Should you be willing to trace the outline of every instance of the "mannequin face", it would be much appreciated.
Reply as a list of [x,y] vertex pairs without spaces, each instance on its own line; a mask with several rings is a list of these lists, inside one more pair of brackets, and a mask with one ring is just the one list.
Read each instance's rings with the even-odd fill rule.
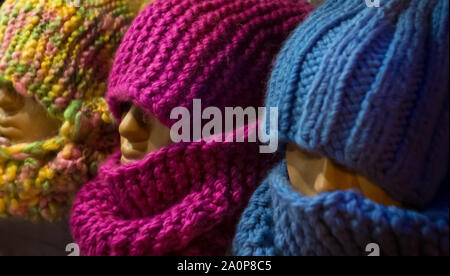
[[142,159],[150,153],[158,150],[172,143],[170,136],[170,129],[166,126],[160,123],[156,117],[146,114],[138,107],[132,106],[129,111],[123,114],[121,123],[119,127],[119,131],[121,139],[122,163],[127,163]]
[[312,153],[307,152],[294,143],[290,143],[287,148],[286,159],[289,177],[292,187],[303,195],[312,197],[325,192],[353,189],[359,191],[361,194],[375,202],[389,206],[394,206],[401,207],[401,204],[392,199],[387,193],[378,186],[372,183],[365,178],[347,170],[328,159]]
[[60,127],[60,121],[50,117],[44,107],[32,98],[24,97],[15,91],[11,84],[0,83],[0,136],[8,139],[11,144],[27,143],[44,140],[53,137],[57,135]]

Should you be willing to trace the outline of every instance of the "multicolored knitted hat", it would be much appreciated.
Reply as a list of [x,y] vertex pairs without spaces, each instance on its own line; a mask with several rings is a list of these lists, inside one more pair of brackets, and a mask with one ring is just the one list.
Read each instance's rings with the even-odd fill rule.
[[115,51],[133,15],[129,10],[125,1],[105,0],[84,1],[79,8],[64,0],[8,0],[2,6],[0,12],[0,80],[11,84],[17,92],[26,97],[33,97],[47,109],[49,115],[61,121],[60,135],[45,141],[37,141],[31,144],[3,145],[0,149],[0,215],[11,214],[25,216],[35,219],[41,217],[51,220],[61,215],[58,206],[70,205],[69,199],[81,184],[88,180],[89,176],[96,171],[97,164],[111,151],[117,139],[113,133],[112,118],[108,112],[106,103],[103,97],[107,86],[107,79]]
[[[252,193],[270,168],[278,159],[258,152],[259,144],[255,143],[198,142],[174,143],[147,155],[144,159],[126,164],[120,164],[120,151],[111,157],[102,168],[98,177],[84,186],[78,194],[73,206],[71,224],[74,239],[79,245],[84,255],[223,255],[230,247],[237,220]],[[262,103],[272,63],[282,44],[294,28],[307,17],[312,7],[304,1],[292,0],[160,0],[150,5],[137,17],[125,36],[117,54],[110,78],[107,100],[113,113],[119,119],[132,103],[168,126],[173,123],[170,119],[171,109],[178,107],[192,108],[193,99],[201,99],[203,107],[258,107]]]
[[90,103],[97,97],[102,97],[106,87],[106,82],[115,49],[114,45],[118,45],[126,28],[126,23],[130,21],[131,15],[127,8],[125,1],[89,1],[78,7],[67,5],[66,1],[61,0],[49,1],[11,1],[4,2],[1,10],[0,35],[0,73],[4,79],[11,81],[17,92],[25,96],[33,96],[45,106],[50,114],[64,121],[64,112],[74,99],[82,102],[78,109]]
[[286,141],[293,141],[306,150],[321,154],[362,175],[383,188],[395,199],[405,204],[420,207],[432,201],[449,167],[449,106],[448,1],[442,0],[380,1],[380,8],[368,8],[364,1],[344,0],[334,0],[326,3],[296,30],[281,52],[272,75],[266,105],[279,107],[279,137]]

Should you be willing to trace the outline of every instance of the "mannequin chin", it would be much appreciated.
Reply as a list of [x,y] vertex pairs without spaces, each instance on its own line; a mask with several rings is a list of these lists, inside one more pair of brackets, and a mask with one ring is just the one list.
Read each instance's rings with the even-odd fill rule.
[[352,189],[358,191],[367,198],[375,202],[388,206],[394,206],[401,207],[401,204],[393,199],[383,190],[378,186],[372,183],[365,178],[354,173],[334,163],[328,159],[306,151],[301,148],[294,143],[289,143],[286,152],[286,160],[289,178],[293,188],[302,194],[311,197],[326,192]]
[[46,108],[30,97],[25,97],[17,93],[10,83],[0,83],[0,136],[10,144],[12,145],[16,144],[27,143],[44,140],[53,137],[57,135],[61,124],[57,119],[49,117]]
[[143,159],[146,156],[150,153],[158,150],[172,143],[170,136],[170,129],[166,126],[160,123],[156,117],[144,113],[139,107],[131,106],[128,112],[124,113],[119,127],[119,131],[121,138],[122,163],[128,163]]

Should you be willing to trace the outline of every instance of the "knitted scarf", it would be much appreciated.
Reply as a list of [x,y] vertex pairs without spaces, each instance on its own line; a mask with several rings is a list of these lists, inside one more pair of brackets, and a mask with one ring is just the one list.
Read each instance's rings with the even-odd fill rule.
[[448,198],[448,184],[444,184],[442,188],[447,189],[439,203],[424,211],[403,210],[396,207],[386,207],[366,199],[361,195],[353,191],[340,191],[322,194],[315,197],[305,197],[292,189],[287,175],[286,162],[284,160],[273,169],[268,177],[257,190],[250,201],[249,206],[244,212],[233,242],[233,252],[238,255],[367,255],[366,246],[371,243],[375,243],[379,246],[382,255],[449,255],[449,221]]
[[1,137],[0,152],[0,217],[21,216],[34,221],[43,219],[51,221],[58,220],[67,214],[71,199],[82,184],[95,175],[96,167],[114,150],[118,140],[104,96],[107,84],[107,79],[112,63],[114,54],[134,15],[128,8],[127,1],[115,0],[101,0],[81,1],[81,7],[75,7],[74,1],[50,0],[10,0],[4,2],[0,9],[0,83],[10,86],[19,94],[25,97],[31,97],[45,108],[49,116],[62,122],[58,136],[42,141],[34,141],[28,144],[10,144],[6,137]]
[[[59,220],[67,217],[73,199],[81,185],[96,175],[96,170],[118,143],[117,135],[110,135],[99,139],[100,133],[112,133],[113,125],[101,125],[100,120],[101,112],[88,119],[83,117],[90,112],[82,109],[74,117],[83,122],[84,128],[101,130],[91,132],[82,143],[76,142],[70,138],[71,134],[77,133],[77,131],[66,132],[63,127],[60,135],[43,141],[29,143],[10,145],[7,139],[0,137],[0,217],[15,216],[20,216],[35,222],[41,219],[49,221]],[[106,112],[106,102],[104,106]]]
[[274,163],[274,156],[270,157],[258,153],[258,145],[254,143],[232,143],[197,142],[172,144],[148,155],[145,159],[129,164],[120,165],[120,151],[112,156],[100,170],[99,176],[82,188],[74,202],[71,221],[73,237],[85,255],[223,255],[230,246],[239,215],[248,202],[249,197],[264,177],[263,172],[267,172],[269,165]]

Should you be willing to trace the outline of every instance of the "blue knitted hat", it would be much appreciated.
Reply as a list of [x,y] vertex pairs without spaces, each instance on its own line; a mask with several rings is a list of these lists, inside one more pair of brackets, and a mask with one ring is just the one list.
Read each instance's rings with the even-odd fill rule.
[[366,177],[384,189],[395,199],[407,205],[422,207],[433,200],[449,166],[449,63],[448,0],[381,0],[379,8],[368,8],[364,1],[348,0],[329,0],[311,15],[293,34],[280,54],[270,81],[267,102],[267,106],[279,108],[279,135],[282,140],[293,141],[303,148],[327,157]]

